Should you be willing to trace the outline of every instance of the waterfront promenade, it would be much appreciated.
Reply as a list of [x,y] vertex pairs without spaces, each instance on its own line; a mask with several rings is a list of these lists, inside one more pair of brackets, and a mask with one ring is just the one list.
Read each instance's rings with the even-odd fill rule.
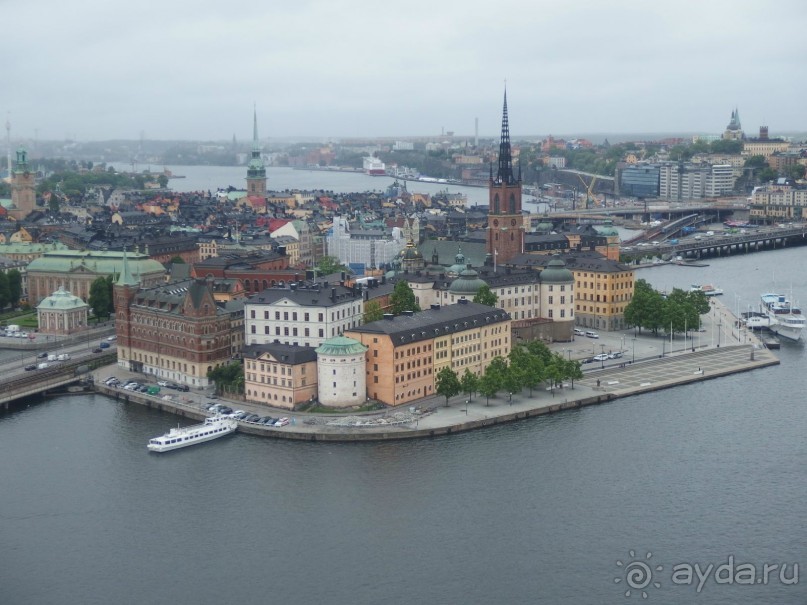
[[[601,333],[598,339],[579,337],[571,343],[552,343],[550,349],[574,359],[587,358],[596,353],[621,350],[623,357],[613,360],[585,363],[583,379],[556,389],[541,388],[516,394],[500,393],[488,401],[483,397],[462,395],[451,399],[446,407],[444,398],[436,397],[422,400],[413,405],[352,416],[328,414],[307,414],[218,398],[234,407],[259,414],[291,418],[291,423],[281,429],[239,422],[239,431],[269,437],[313,441],[359,441],[418,438],[452,434],[521,419],[609,402],[624,397],[701,381],[778,364],[779,360],[755,335],[737,326],[735,316],[719,301],[712,300],[712,312],[704,316],[703,331],[673,339],[631,332]],[[205,409],[212,402],[202,391],[183,394],[165,390],[157,397],[105,387],[102,380],[112,375],[122,378],[143,378],[111,364],[95,372],[97,390],[113,397],[197,419],[208,415]],[[161,399],[167,392],[173,395],[173,401]]]

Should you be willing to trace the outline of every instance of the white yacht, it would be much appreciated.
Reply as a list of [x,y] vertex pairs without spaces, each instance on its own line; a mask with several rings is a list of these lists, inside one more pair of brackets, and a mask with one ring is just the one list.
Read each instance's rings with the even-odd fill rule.
[[778,335],[785,338],[796,341],[800,339],[803,330],[807,321],[801,313],[800,309],[792,304],[785,295],[773,293],[766,293],[761,295],[762,304],[765,311],[772,320],[769,329]]
[[234,419],[221,417],[211,417],[205,419],[204,423],[180,428],[172,428],[167,434],[149,440],[147,447],[150,451],[159,452],[164,452],[211,440],[233,432],[237,429],[237,423]]

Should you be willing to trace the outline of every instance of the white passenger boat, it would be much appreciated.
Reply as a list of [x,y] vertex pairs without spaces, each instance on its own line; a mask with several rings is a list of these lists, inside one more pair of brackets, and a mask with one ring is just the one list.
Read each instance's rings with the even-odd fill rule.
[[149,440],[148,449],[155,452],[164,452],[192,445],[198,443],[209,441],[233,432],[237,429],[237,422],[231,418],[217,417],[205,418],[204,423],[180,428],[172,428],[167,434]]
[[803,330],[807,321],[801,313],[800,309],[792,304],[785,295],[773,293],[761,294],[761,298],[764,310],[773,321],[769,328],[773,332],[782,337],[796,341],[800,339]]

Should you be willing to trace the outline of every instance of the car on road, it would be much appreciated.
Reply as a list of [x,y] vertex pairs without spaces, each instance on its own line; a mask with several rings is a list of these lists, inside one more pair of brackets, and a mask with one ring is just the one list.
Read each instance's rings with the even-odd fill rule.
[[188,385],[176,385],[175,388],[180,391],[184,392],[188,392],[190,390],[189,389]]
[[32,364],[25,366],[24,370],[29,371],[35,370],[37,369],[37,365],[35,364]]
[[599,337],[598,333],[591,331],[586,331],[585,334],[586,337],[594,339],[598,339]]
[[113,336],[109,336],[107,339],[107,341],[114,341],[116,340],[116,336],[114,334]]
[[108,342],[104,341],[99,344],[100,348],[105,349],[110,347],[110,345]]
[[608,357],[610,359],[617,359],[622,357],[623,353],[620,351],[609,352]]
[[37,355],[38,360],[39,359],[47,359],[48,357],[48,353],[46,352],[42,352]]
[[594,361],[603,361],[609,359],[609,355],[607,354],[602,353],[602,354],[595,355],[593,358]]
[[99,347],[96,348],[92,350],[93,353],[102,353],[103,351],[104,350]]

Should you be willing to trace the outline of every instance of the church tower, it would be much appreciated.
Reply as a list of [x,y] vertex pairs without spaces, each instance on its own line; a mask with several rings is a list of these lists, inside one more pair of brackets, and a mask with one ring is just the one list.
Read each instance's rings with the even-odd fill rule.
[[247,195],[251,197],[265,198],[267,194],[267,184],[266,169],[263,162],[258,137],[257,118],[256,109],[254,109],[253,142],[253,146],[247,172]]
[[12,172],[11,179],[12,201],[14,208],[10,210],[10,214],[17,220],[22,220],[35,210],[36,206],[35,201],[35,179],[34,175],[30,170],[27,161],[27,153],[23,148],[19,148],[16,153],[16,164]]
[[520,170],[518,176],[514,175],[509,130],[506,92],[505,90],[503,109],[502,127],[497,172],[494,179],[492,168],[489,183],[489,211],[487,233],[487,252],[492,258],[494,265],[506,262],[523,252],[524,238],[524,224],[522,214],[522,186]]

